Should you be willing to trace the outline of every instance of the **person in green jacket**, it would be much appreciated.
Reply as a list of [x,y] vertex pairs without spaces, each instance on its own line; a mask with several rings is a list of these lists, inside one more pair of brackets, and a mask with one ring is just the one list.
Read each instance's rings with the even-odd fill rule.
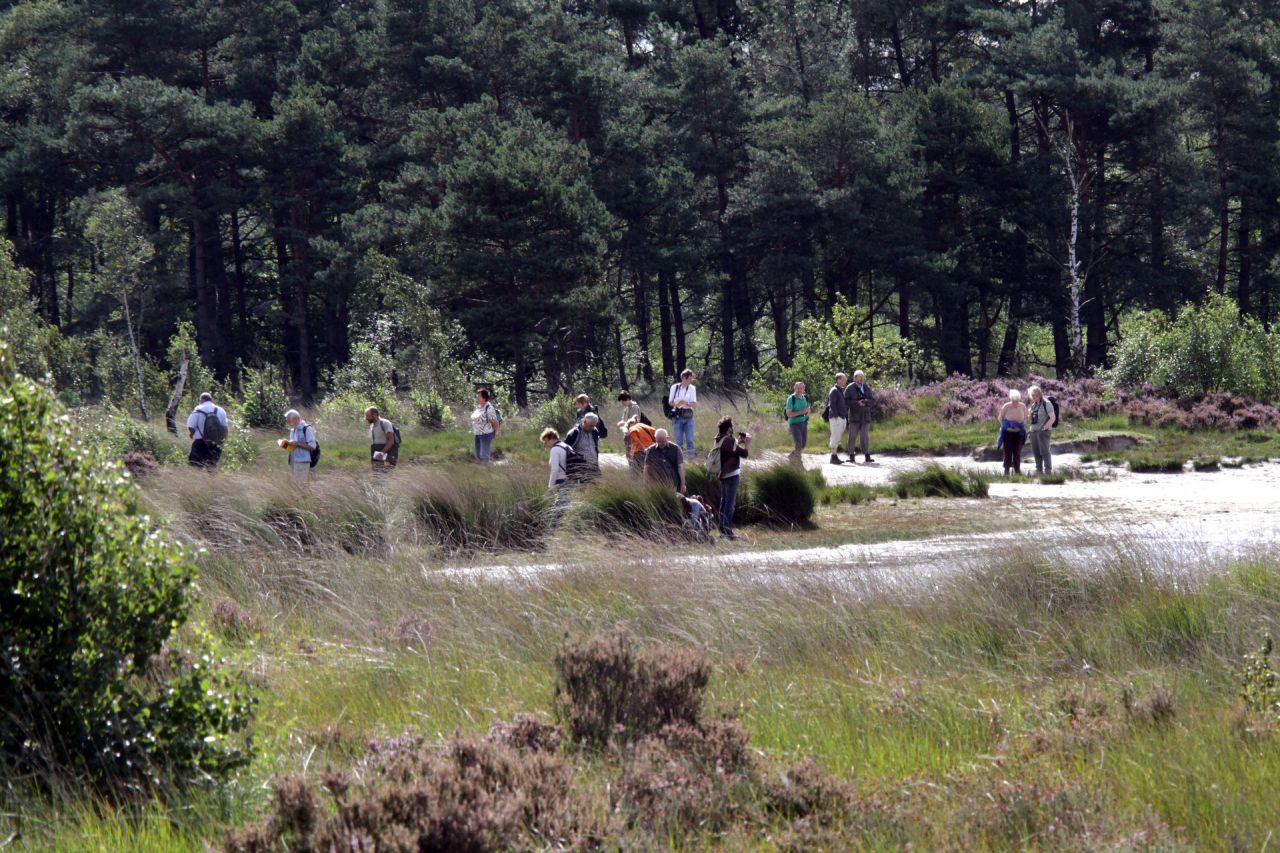
[[802,382],[796,382],[793,388],[793,392],[786,401],[785,411],[790,433],[794,443],[794,450],[790,456],[792,463],[801,464],[803,452],[807,444],[808,428],[808,423],[811,410],[811,404],[806,395],[806,385]]

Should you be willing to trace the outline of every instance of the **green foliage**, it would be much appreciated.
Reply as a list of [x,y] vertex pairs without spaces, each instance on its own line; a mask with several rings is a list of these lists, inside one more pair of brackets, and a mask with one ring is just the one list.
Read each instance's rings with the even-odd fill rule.
[[873,342],[865,334],[867,318],[865,313],[841,297],[832,308],[830,318],[808,317],[800,322],[797,332],[798,346],[791,366],[776,365],[772,369],[755,373],[750,382],[751,389],[781,410],[795,383],[805,381],[809,398],[815,401],[816,411],[820,412],[827,391],[837,373],[843,372],[851,377],[855,370],[862,369],[872,382],[889,383],[906,381],[922,365],[923,353],[914,342],[894,339],[880,333]]
[[380,348],[369,342],[361,341],[352,346],[350,359],[331,373],[328,384],[332,395],[346,395],[363,396],[378,400],[389,400],[395,397],[393,380],[394,360]]
[[1181,456],[1150,453],[1142,453],[1130,456],[1127,462],[1129,470],[1136,473],[1182,473],[1186,460]]
[[[176,378],[185,353],[188,364],[187,375],[182,398],[178,404],[178,414],[189,412],[198,405],[200,394],[212,390],[214,383],[213,374],[201,360],[194,327],[189,321],[180,321],[176,332],[170,339],[166,354],[166,362],[170,370],[171,380]],[[166,404],[169,397],[165,397]]]
[[410,393],[409,399],[414,411],[418,424],[430,431],[440,431],[451,425],[454,420],[454,416],[441,394],[434,390],[421,390]]
[[246,368],[242,374],[242,402],[238,413],[246,426],[254,428],[277,428],[282,424],[284,414],[291,406],[279,369],[269,365],[258,369]]
[[87,445],[74,439],[49,392],[13,372],[4,350],[0,348],[0,515],[5,521],[0,533],[0,759],[7,775],[71,776],[120,793],[133,785],[194,783],[207,774],[222,775],[246,763],[249,754],[242,736],[249,721],[249,703],[199,643],[185,653],[170,644],[186,619],[196,569],[184,551],[155,529],[138,505],[133,487],[115,465],[103,465]]
[[892,476],[892,489],[899,498],[955,497],[986,497],[988,493],[988,480],[980,472],[969,470],[962,471],[932,463],[921,468],[899,471]]
[[1272,641],[1270,636],[1266,636],[1260,649],[1245,656],[1241,679],[1242,683],[1241,696],[1248,708],[1255,713],[1273,715],[1280,715],[1280,683],[1271,664]]
[[854,483],[856,484],[828,485],[819,492],[819,501],[825,506],[843,504],[857,505],[874,501],[880,495],[880,490],[872,486]]
[[398,424],[401,412],[397,401],[387,389],[376,389],[373,393],[360,393],[349,391],[332,394],[326,397],[321,406],[322,415],[328,424],[364,424],[364,411],[371,406],[378,408],[380,414]]
[[161,464],[178,462],[185,458],[185,450],[174,437],[148,423],[144,423],[118,407],[109,404],[80,410],[75,416],[79,433],[87,443],[96,447],[106,459],[120,460],[129,452],[149,453]]
[[761,471],[752,471],[747,483],[751,497],[751,504],[759,509],[770,522],[796,526],[811,524],[816,502],[816,491],[812,482],[805,472],[791,465],[780,464]]
[[562,436],[575,425],[577,408],[575,396],[562,392],[540,403],[535,407],[531,416],[532,423],[535,428],[542,429],[553,426]]
[[544,478],[473,469],[469,471],[430,477],[416,477],[408,492],[414,516],[428,539],[448,553],[494,550],[533,550],[541,547],[549,530],[548,517],[550,502]]
[[1107,374],[1108,379],[1120,387],[1131,388],[1146,383],[1185,395],[1214,392],[1228,392],[1261,398],[1273,398],[1280,393],[1280,336],[1264,328],[1254,316],[1242,316],[1236,301],[1214,293],[1201,305],[1185,304],[1172,322],[1155,312],[1137,318],[1127,326],[1124,337],[1115,352],[1114,365]]

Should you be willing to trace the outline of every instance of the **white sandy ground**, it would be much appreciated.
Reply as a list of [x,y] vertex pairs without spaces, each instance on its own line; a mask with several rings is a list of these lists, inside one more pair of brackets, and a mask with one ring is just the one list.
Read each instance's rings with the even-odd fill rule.
[[[977,504],[985,514],[1026,518],[1025,529],[918,537],[870,544],[857,543],[779,550],[755,550],[710,546],[686,563],[692,572],[720,571],[747,584],[815,584],[861,593],[887,588],[927,590],[938,578],[982,566],[1021,549],[1035,549],[1045,557],[1082,571],[1135,559],[1159,572],[1193,573],[1234,560],[1275,552],[1280,539],[1280,464],[1272,462],[1219,471],[1172,474],[1137,474],[1099,463],[1083,463],[1077,454],[1055,456],[1054,467],[1090,473],[1106,479],[1069,479],[1065,484],[992,483],[987,502],[934,499],[940,516],[958,503]],[[830,465],[826,455],[805,454],[804,466],[821,470],[829,484],[886,485],[895,472],[933,463],[999,475],[1002,466],[961,457],[934,458],[878,456],[873,464]],[[542,575],[576,568],[560,562],[524,564],[424,566],[424,572],[463,579],[529,582]],[[747,462],[747,469],[786,460],[784,454],[768,453]],[[622,467],[626,461],[617,454],[602,454],[604,465]],[[635,558],[637,570],[642,570],[648,558]]]

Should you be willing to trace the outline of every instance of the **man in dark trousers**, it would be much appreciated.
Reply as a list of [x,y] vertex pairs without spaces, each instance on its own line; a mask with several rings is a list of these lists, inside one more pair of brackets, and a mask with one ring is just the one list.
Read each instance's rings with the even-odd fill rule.
[[[827,401],[827,409],[830,432],[829,444],[831,453],[830,464],[840,465],[844,463],[838,455],[839,446],[848,427],[849,408],[845,395],[845,389],[847,385],[847,376],[843,373],[838,373],[835,377],[835,383],[829,391]],[[852,449],[849,454],[852,462]]]
[[854,461],[855,447],[859,448],[864,455],[866,463],[874,462],[869,451],[870,445],[869,434],[874,408],[874,400],[871,389],[867,384],[864,372],[858,369],[853,376],[853,381],[845,389],[844,395],[848,405],[849,417],[849,442],[848,449],[850,461]]

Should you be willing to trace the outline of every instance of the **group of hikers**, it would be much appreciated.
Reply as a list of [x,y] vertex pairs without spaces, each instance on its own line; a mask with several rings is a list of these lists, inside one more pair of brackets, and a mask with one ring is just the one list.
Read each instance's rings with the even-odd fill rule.
[[[689,527],[708,534],[714,525],[726,538],[734,538],[733,521],[741,477],[741,460],[748,457],[751,435],[735,431],[731,417],[720,418],[714,443],[704,460],[708,473],[718,480],[720,496],[715,508],[700,495],[687,493],[686,462],[695,455],[694,435],[698,401],[693,371],[685,369],[662,400],[663,414],[671,423],[671,429],[656,427],[627,390],[619,393],[620,418],[617,423],[631,473],[670,486],[680,498]],[[574,425],[562,436],[551,426],[541,433],[541,441],[550,454],[548,488],[554,493],[553,519],[558,519],[574,488],[600,477],[600,441],[609,437],[609,429],[588,394],[577,395]],[[1036,385],[1028,389],[1029,403],[1024,403],[1020,392],[1012,389],[1000,412],[999,446],[1003,450],[1004,472],[1020,473],[1023,444],[1030,442],[1038,473],[1051,473],[1050,434],[1058,419],[1057,403]],[[843,372],[836,375],[820,415],[830,424],[830,464],[841,465],[840,446],[847,447],[848,463],[855,463],[858,452],[871,464],[870,432],[877,401],[861,369],[849,379]],[[217,467],[228,429],[227,413],[205,392],[186,422],[192,443],[188,460],[192,466]],[[286,453],[292,478],[297,485],[305,485],[322,452],[314,429],[292,408],[283,415],[289,436],[277,442]],[[374,406],[363,413],[369,430],[370,464],[374,473],[384,474],[397,467],[401,431]],[[474,439],[474,459],[483,464],[491,464],[493,443],[502,429],[502,418],[487,388],[479,388],[469,420]],[[808,425],[814,409],[803,382],[796,382],[783,411],[793,443],[792,461],[799,465],[808,440]]]

